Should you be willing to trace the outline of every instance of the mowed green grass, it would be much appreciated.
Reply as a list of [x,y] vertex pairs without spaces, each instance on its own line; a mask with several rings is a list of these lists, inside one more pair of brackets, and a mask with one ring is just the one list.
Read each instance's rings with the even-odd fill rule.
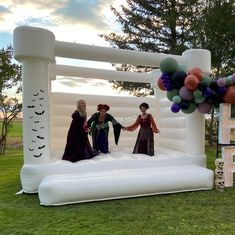
[[[14,120],[11,122],[8,135],[10,136],[8,137],[22,137],[22,120],[18,119],[19,120]],[[2,121],[0,121],[0,128],[2,128]]]
[[22,137],[22,121],[20,120],[16,120],[18,121],[13,121],[12,126],[9,131],[9,136],[12,137]]
[[[0,235],[11,235],[15,234],[24,235],[68,235],[72,234],[85,235],[143,235],[168,234],[166,235],[176,234],[189,235],[193,234],[198,235],[202,234],[209,235],[235,234],[235,188],[226,188],[225,192],[219,192],[215,190],[191,192],[179,193],[136,198],[77,204],[54,207],[46,207],[39,205],[38,194],[24,194],[16,195],[21,189],[19,173],[23,163],[22,150],[7,149],[7,155],[0,158]],[[215,148],[207,149],[208,157],[208,166],[214,170]]]

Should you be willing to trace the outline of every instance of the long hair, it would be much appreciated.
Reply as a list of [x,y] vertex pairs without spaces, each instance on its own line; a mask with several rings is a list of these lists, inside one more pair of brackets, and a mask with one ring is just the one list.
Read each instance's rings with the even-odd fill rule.
[[85,104],[85,101],[81,99],[82,100],[78,100],[77,103],[77,111],[79,112],[80,116],[87,118],[85,117],[87,117],[87,113],[86,110],[82,111],[80,105],[81,102],[84,102]]

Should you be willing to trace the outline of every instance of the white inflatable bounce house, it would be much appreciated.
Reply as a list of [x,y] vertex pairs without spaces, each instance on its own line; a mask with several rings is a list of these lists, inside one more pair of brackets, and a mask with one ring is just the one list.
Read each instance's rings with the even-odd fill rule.
[[[53,33],[45,29],[33,27],[21,26],[14,29],[14,57],[23,64],[23,129],[24,163],[20,174],[23,193],[38,193],[41,205],[59,205],[84,202],[161,194],[212,189],[214,184],[214,172],[206,168],[206,157],[204,153],[204,141],[205,137],[204,120],[204,115],[196,111],[192,114],[172,113],[170,109],[170,102],[162,90],[155,88],[155,97],[128,97],[99,95],[89,95],[51,92],[51,82],[58,76],[76,77],[149,83],[156,87],[156,79],[160,76],[160,72],[156,70],[145,74],[130,72],[124,72],[100,69],[78,67],[56,64],[56,57],[70,58],[77,59],[158,67],[162,59],[170,56],[188,68],[199,66],[205,73],[209,74],[211,67],[210,52],[202,49],[193,49],[185,51],[182,56],[124,50],[59,41],[55,40]],[[83,98],[87,104],[88,116],[95,112],[98,104],[103,102],[111,106],[110,113],[124,126],[131,125],[139,113],[139,103],[144,102],[149,103],[151,112],[156,121],[161,133],[155,136],[155,156],[151,157],[143,154],[131,154],[138,132],[122,132],[120,138],[118,146],[115,146],[112,133],[109,133],[109,142],[110,154],[101,154],[92,159],[73,163],[61,160],[66,142],[67,133],[71,120],[71,114],[75,110],[77,100]]]

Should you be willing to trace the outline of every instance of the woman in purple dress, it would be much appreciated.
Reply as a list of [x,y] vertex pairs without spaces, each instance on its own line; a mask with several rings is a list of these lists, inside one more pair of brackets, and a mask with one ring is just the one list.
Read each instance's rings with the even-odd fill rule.
[[124,128],[128,131],[132,131],[136,130],[140,125],[140,129],[137,138],[134,148],[133,153],[135,154],[139,153],[144,154],[151,156],[155,155],[154,154],[154,140],[153,133],[160,133],[160,132],[154,120],[152,115],[147,113],[148,108],[149,110],[149,105],[146,103],[142,103],[139,107],[142,114],[138,116],[136,122],[132,125],[128,127]]
[[77,109],[72,115],[72,120],[68,133],[67,137],[67,141],[62,159],[68,161],[75,162],[86,159],[89,159],[95,156],[90,145],[88,137],[88,130],[86,124],[87,115],[86,110],[86,104],[84,100],[79,100],[77,103]]

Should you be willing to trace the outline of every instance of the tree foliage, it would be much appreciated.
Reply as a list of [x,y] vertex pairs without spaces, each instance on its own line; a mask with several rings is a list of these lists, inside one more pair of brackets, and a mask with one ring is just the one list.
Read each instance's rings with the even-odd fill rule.
[[[162,0],[158,1],[152,0],[126,0],[126,6],[122,5],[119,13],[115,8],[111,7],[119,23],[121,24],[123,33],[119,34],[111,33],[107,35],[101,35],[105,40],[109,41],[111,45],[115,48],[127,49],[170,54],[180,54],[187,49],[191,47],[191,43],[193,35],[191,31],[191,26],[193,22],[199,14],[200,6],[200,1],[194,0]],[[152,89],[148,84],[135,84],[128,82],[114,82],[114,87],[126,90],[133,91],[135,94],[141,92],[142,88]],[[126,71],[148,71],[154,69],[144,67],[128,65],[119,65],[116,69]]]
[[[121,5],[121,10],[119,11],[112,7],[111,8],[121,26],[122,33],[119,34],[113,33],[101,36],[115,48],[172,54],[180,54],[187,49],[194,48],[202,48],[210,50],[212,54],[212,65],[214,76],[221,76],[232,72],[230,68],[234,68],[234,54],[235,48],[234,44],[235,36],[235,32],[233,29],[235,21],[234,8],[234,1],[230,0],[214,1],[209,0],[205,1],[197,0],[127,0],[125,5]],[[136,84],[128,82],[113,82],[115,88],[120,88],[123,90],[128,90],[136,94],[141,94],[142,88],[147,88],[143,91],[146,93],[147,89],[151,94],[151,87],[147,84]],[[154,68],[139,67],[128,65],[117,65],[117,70],[130,71],[148,71]]]
[[[192,48],[201,48],[211,50],[212,60],[212,78],[227,76],[234,73],[235,61],[235,31],[233,30],[235,23],[235,5],[234,0],[208,0],[204,1],[198,0],[126,0],[126,6],[122,5],[120,12],[113,8],[111,8],[122,28],[122,34],[111,33],[106,35],[101,36],[110,43],[113,47],[117,48],[153,52],[175,54],[181,54],[184,50]],[[138,84],[127,82],[121,82],[113,81],[114,87],[124,90],[128,90],[136,95],[144,95],[151,94],[151,87],[147,84]],[[218,111],[214,110],[211,113],[210,124],[208,127],[209,142],[210,146],[214,142],[212,138],[214,130],[214,115]],[[153,68],[147,68],[137,67],[130,65],[119,65],[116,70],[148,71]]]
[[0,51],[0,89],[1,95],[4,90],[14,88],[12,87],[17,87],[17,88],[16,92],[19,93],[22,89],[21,84],[20,86],[21,80],[21,66],[15,63],[12,63],[13,59],[13,50],[12,46],[7,46],[7,48],[2,48]]
[[[198,18],[198,21],[195,22],[192,28],[194,32],[194,38],[193,46],[195,47],[207,49],[211,51],[212,59],[212,78],[224,77],[230,75],[234,73],[235,63],[235,31],[233,30],[235,23],[235,5],[234,1],[222,0],[216,0],[214,1],[205,1],[203,8]],[[214,134],[215,121],[214,115],[217,115],[218,110],[212,110],[210,118],[210,125],[207,125],[208,131],[208,144],[213,146],[214,142],[213,138]]]
[[5,154],[5,152],[7,137],[8,132],[11,126],[12,120],[17,117],[17,115],[21,112],[22,108],[22,103],[18,103],[20,102],[15,98],[10,98],[6,96],[1,96],[0,101],[0,110],[2,113],[2,128],[1,128],[0,153],[1,155]]
[[235,23],[235,5],[234,1],[222,0],[216,0],[214,1],[206,1],[197,22],[194,23],[193,28],[195,36],[193,46],[210,50],[212,55],[212,71],[214,77],[223,76],[229,75],[234,72],[235,62],[235,31],[233,30]]
[[15,87],[16,93],[20,93],[22,89],[21,82],[21,66],[13,62],[13,50],[11,46],[6,47],[8,48],[2,48],[0,51],[0,109],[2,116],[2,120],[0,142],[0,154],[4,154],[6,145],[7,135],[13,119],[21,112],[22,108],[22,104],[20,104],[17,98],[8,96],[6,91]]

